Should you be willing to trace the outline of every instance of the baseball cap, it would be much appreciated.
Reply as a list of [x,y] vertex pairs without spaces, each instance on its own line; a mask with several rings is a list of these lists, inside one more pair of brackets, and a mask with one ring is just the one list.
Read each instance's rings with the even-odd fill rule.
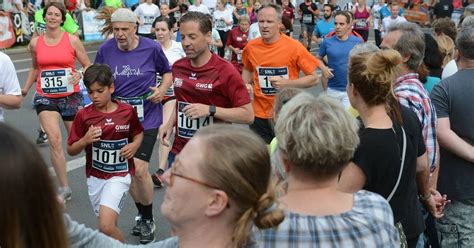
[[111,22],[127,22],[136,23],[137,21],[137,17],[135,13],[129,9],[125,8],[120,8],[116,10],[115,10],[111,16]]

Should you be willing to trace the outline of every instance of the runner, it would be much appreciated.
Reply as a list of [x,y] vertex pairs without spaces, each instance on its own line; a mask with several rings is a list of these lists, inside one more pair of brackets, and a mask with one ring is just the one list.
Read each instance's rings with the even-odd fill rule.
[[143,138],[143,128],[133,107],[112,99],[112,95],[115,89],[110,68],[106,65],[91,65],[84,74],[84,82],[93,103],[78,112],[72,126],[67,148],[69,155],[74,156],[85,150],[86,154],[86,172],[89,197],[94,211],[98,219],[99,231],[124,243],[123,233],[117,228],[117,219],[130,186],[131,176],[135,171],[133,157],[140,146]]
[[352,35],[349,35],[351,31],[351,17],[349,12],[343,11],[335,13],[335,35],[330,38],[324,39],[320,47],[319,54],[320,59],[327,55],[329,68],[332,70],[333,76],[329,78],[327,87],[327,93],[336,99],[347,109],[350,105],[346,90],[347,80],[348,66],[349,52],[354,46],[362,42],[362,40]]
[[386,0],[379,0],[378,3],[379,4],[374,4],[371,9],[371,14],[373,18],[373,24],[374,32],[375,44],[379,47],[381,43],[381,28],[382,30],[381,23],[382,25],[381,9],[385,7],[386,6],[385,1]]
[[362,36],[365,43],[368,40],[370,23],[372,22],[372,18],[370,12],[370,7],[367,6],[365,0],[358,0],[358,5],[356,5],[352,12],[354,16],[354,30]]
[[83,67],[89,66],[90,62],[84,47],[78,37],[64,32],[60,28],[66,17],[66,10],[63,4],[52,2],[45,7],[43,16],[46,22],[46,32],[40,36],[32,39],[29,45],[29,49],[32,56],[32,67],[29,72],[28,77],[22,90],[24,97],[36,80],[36,94],[34,98],[34,104],[41,124],[49,138],[49,144],[52,164],[55,170],[60,186],[58,190],[60,197],[65,201],[71,199],[72,192],[69,186],[66,171],[66,161],[63,149],[62,142],[61,131],[58,122],[61,117],[68,133],[70,132],[71,125],[77,112],[82,106],[82,102],[83,98],[80,92],[79,81],[81,77],[80,73],[76,73],[75,64],[77,58]]
[[330,32],[334,31],[334,20],[333,15],[334,7],[330,4],[325,4],[323,8],[324,12],[323,19],[317,22],[317,23],[314,29],[312,39],[317,42],[318,45],[322,44],[321,43],[324,39]]
[[304,2],[300,4],[298,12],[300,17],[301,27],[303,40],[303,44],[307,49],[309,51],[311,47],[311,41],[312,33],[314,29],[315,17],[319,15],[319,11],[316,4],[312,2],[310,1],[312,0],[305,0]]
[[[254,101],[253,105],[255,113],[255,121],[250,127],[268,143],[270,143],[274,136],[270,121],[273,117],[273,104],[275,96],[279,89],[289,86],[303,88],[314,86],[317,82],[318,77],[316,73],[316,68],[320,62],[313,56],[297,41],[287,36],[280,33],[280,28],[282,17],[280,6],[266,3],[262,6],[258,13],[259,25],[262,37],[250,41],[244,49],[242,59],[244,66],[242,76],[248,88],[253,88]],[[304,72],[305,76],[299,78],[300,69]]]
[[[144,136],[142,144],[135,156],[135,175],[132,175],[132,181],[130,189],[130,193],[138,209],[137,223],[132,229],[132,235],[140,235],[140,243],[151,243],[155,238],[155,227],[152,210],[153,194],[153,183],[148,169],[151,156],[158,132],[158,128],[162,121],[162,107],[160,103],[171,83],[172,78],[168,61],[158,43],[150,39],[136,35],[137,23],[136,25],[137,16],[130,10],[122,8],[117,10],[112,14],[111,19],[115,39],[108,40],[98,50],[95,63],[106,64],[111,68],[115,79],[115,88],[114,97],[122,101],[130,103],[136,108],[138,116],[144,127]],[[156,76],[158,72],[162,77],[162,84],[156,88]]]
[[145,37],[152,39],[154,38],[154,35],[152,31],[152,25],[155,19],[161,14],[160,11],[159,7],[153,3],[153,0],[146,0],[146,1],[140,4],[134,11],[135,14],[139,17],[139,21],[138,34]]
[[220,48],[218,48],[218,53],[221,58],[224,58],[225,54],[225,45],[227,41],[227,37],[230,30],[233,22],[232,11],[225,8],[226,0],[218,0],[217,3],[217,9],[214,11],[213,16],[214,20],[215,28],[219,33],[222,42],[224,46]]
[[4,121],[4,109],[17,109],[21,107],[22,98],[20,85],[16,73],[15,68],[9,56],[2,52],[0,52],[0,76],[1,80],[0,85],[0,123]]
[[[42,34],[46,31],[46,24],[45,20],[44,13],[45,8],[40,8],[42,9],[37,10],[34,15],[35,26],[35,30],[33,34],[33,38]],[[66,16],[65,20],[61,26],[61,30],[64,31],[68,32],[70,34],[77,35],[77,31],[79,30],[79,26],[74,20],[72,16],[67,12],[65,16]],[[47,5],[50,3],[55,2],[59,3],[61,1],[55,0],[46,0],[43,4]]]
[[248,42],[247,38],[248,38],[250,22],[248,15],[241,15],[239,21],[239,26],[232,29],[228,37],[227,42],[227,46],[232,52],[231,62],[240,74],[242,71],[242,51]]
[[211,23],[204,13],[190,12],[181,19],[182,46],[186,53],[186,57],[175,62],[173,66],[174,88],[177,101],[176,109],[168,122],[160,127],[160,134],[161,142],[168,145],[174,126],[176,126],[175,140],[168,160],[170,165],[177,154],[181,152],[184,146],[199,128],[209,125],[215,122],[227,122],[248,124],[253,122],[253,111],[249,95],[241,78],[237,71],[232,65],[215,54],[211,53],[208,45],[211,38]]
[[[172,23],[170,19],[162,17],[158,17],[155,21],[154,27],[157,40],[160,44],[171,66],[178,60],[186,56],[185,55],[181,44],[173,40],[172,39]],[[161,176],[168,167],[167,161],[169,152],[171,151],[171,147],[165,146],[160,142],[160,147],[159,164],[158,169],[152,176],[152,180],[155,186],[159,187],[163,187]],[[163,101],[162,100],[163,108],[163,123],[168,122],[174,110],[174,106],[177,104],[175,98],[172,86],[167,92]]]

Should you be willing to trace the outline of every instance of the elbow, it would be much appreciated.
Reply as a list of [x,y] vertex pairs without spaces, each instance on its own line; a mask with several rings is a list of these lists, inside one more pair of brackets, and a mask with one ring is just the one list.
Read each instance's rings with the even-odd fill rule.
[[250,125],[254,123],[254,121],[255,117],[254,117],[253,113],[249,115],[248,115],[245,121],[245,124],[249,124]]
[[22,102],[23,97],[21,95],[14,98],[16,99],[12,102],[11,108],[12,107],[13,109],[17,109],[21,108]]
[[76,151],[72,146],[68,145],[67,147],[67,151],[68,155],[73,156],[75,156],[80,153],[80,151]]

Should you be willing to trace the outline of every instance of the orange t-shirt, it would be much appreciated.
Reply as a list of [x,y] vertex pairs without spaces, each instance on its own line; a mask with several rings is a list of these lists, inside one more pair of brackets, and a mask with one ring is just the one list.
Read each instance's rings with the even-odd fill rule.
[[281,76],[290,80],[299,78],[299,72],[302,71],[307,75],[315,71],[320,62],[311,54],[307,51],[301,43],[281,33],[280,39],[272,44],[265,44],[261,37],[250,41],[243,50],[242,56],[242,60],[245,69],[253,72],[253,80],[254,98],[253,105],[256,118],[269,119],[273,117],[273,106],[275,95],[278,91],[272,87],[268,77],[275,76]]

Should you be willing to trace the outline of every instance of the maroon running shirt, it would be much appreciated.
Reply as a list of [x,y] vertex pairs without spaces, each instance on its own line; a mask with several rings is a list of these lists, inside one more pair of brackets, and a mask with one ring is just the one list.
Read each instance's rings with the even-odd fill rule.
[[98,112],[92,104],[91,104],[78,112],[74,120],[68,140],[68,146],[81,139],[87,132],[90,126],[101,127],[102,131],[101,140],[85,147],[86,155],[86,177],[93,176],[102,179],[108,179],[115,176],[125,176],[129,173],[133,175],[135,171],[133,159],[126,159],[120,156],[120,149],[125,145],[133,141],[133,137],[143,131],[143,127],[139,120],[136,112],[131,105],[125,104],[117,101],[113,101],[119,105],[114,112],[108,113]]
[[185,57],[173,63],[172,72],[174,78],[173,85],[177,102],[176,128],[175,139],[172,150],[173,154],[178,154],[193,135],[198,130],[202,127],[213,123],[223,121],[212,117],[207,117],[196,119],[191,119],[186,117],[182,110],[185,106],[191,103],[201,103],[207,105],[214,105],[218,107],[229,108],[239,107],[244,105],[250,103],[250,96],[240,75],[233,65],[221,58],[214,53],[208,63],[201,67],[196,68],[191,66],[190,58]]

